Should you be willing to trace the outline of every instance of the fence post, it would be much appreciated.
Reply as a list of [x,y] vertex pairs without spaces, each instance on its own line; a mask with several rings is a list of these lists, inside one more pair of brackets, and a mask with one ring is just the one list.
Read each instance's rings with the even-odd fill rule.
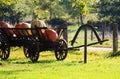
[[106,26],[106,22],[103,22],[102,27],[102,40],[106,39],[105,38],[105,32]]
[[87,63],[87,26],[85,24],[84,29],[84,63]]
[[63,37],[66,41],[68,44],[68,35],[67,28],[67,24],[66,23],[62,26],[66,29],[63,29]]
[[115,23],[112,25],[113,33],[113,52],[117,52],[118,50],[118,25],[119,24]]

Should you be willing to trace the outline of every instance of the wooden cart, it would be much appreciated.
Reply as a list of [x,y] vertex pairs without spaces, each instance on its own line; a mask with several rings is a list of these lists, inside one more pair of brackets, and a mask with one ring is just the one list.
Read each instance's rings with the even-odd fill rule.
[[[36,28],[0,28],[0,58],[3,60],[9,59],[8,58],[10,54],[10,51],[11,47],[19,46],[20,48],[22,45],[24,52],[25,56],[29,58],[31,58],[29,59],[33,62],[36,62],[38,60],[40,52],[50,50],[54,50],[56,59],[59,60],[64,60],[66,58],[68,50],[67,52],[67,50],[63,50],[63,49],[67,49],[68,46],[67,45],[66,41],[63,39],[58,39],[55,41],[54,42],[49,40],[43,39],[40,34],[41,30],[42,29],[47,29],[46,27],[42,28],[35,27]],[[27,33],[28,33],[27,30],[31,30],[32,32],[32,30],[36,31],[36,34],[16,36],[17,35],[9,35],[5,32],[7,31],[11,31],[10,30],[14,32],[14,31],[18,30],[25,31]]]

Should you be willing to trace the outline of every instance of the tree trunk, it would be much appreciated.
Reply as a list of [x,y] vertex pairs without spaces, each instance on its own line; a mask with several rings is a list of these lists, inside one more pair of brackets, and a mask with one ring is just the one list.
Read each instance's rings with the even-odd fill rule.
[[81,13],[80,12],[80,17],[81,25],[85,24],[83,22],[83,17]]

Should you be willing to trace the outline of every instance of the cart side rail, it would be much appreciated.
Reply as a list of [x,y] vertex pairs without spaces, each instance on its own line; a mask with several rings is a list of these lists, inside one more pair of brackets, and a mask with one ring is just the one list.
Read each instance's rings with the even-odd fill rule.
[[[0,27],[0,32],[1,34],[5,34],[9,36],[8,33],[5,32],[12,31],[15,36],[16,33],[15,33],[15,31],[21,31],[23,33],[22,35],[19,35],[19,36],[29,36],[29,34],[28,34],[28,30],[31,31],[32,34],[31,34],[32,36],[35,35],[32,31],[36,31],[36,35],[39,35],[39,33],[42,29],[47,29],[46,27],[36,27],[36,28],[2,28]],[[27,35],[25,34],[24,33],[27,33]],[[24,34],[24,35],[23,34]]]

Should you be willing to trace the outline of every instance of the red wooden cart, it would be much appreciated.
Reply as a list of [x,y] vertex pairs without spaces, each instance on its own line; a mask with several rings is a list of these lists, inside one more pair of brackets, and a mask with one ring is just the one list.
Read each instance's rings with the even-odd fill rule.
[[[29,59],[33,62],[36,62],[38,60],[40,52],[50,50],[54,50],[56,59],[59,60],[64,60],[66,58],[68,50],[67,52],[67,50],[63,50],[63,49],[67,49],[68,46],[67,45],[66,41],[63,39],[58,38],[57,40],[53,41],[52,41],[48,39],[44,39],[41,35],[41,33],[40,33],[42,29],[49,29],[45,27],[41,28],[36,27],[34,28],[0,28],[0,58],[3,60],[9,59],[8,58],[10,54],[10,51],[11,47],[20,46],[18,47],[23,47],[25,56],[29,58],[31,58]],[[23,33],[23,35],[18,35],[20,36],[14,35],[16,34],[11,35],[6,32],[11,31],[14,33],[16,32],[14,31],[25,31],[23,32],[27,33],[27,35]],[[36,31],[36,34],[33,34],[29,35],[28,30],[32,31]]]

